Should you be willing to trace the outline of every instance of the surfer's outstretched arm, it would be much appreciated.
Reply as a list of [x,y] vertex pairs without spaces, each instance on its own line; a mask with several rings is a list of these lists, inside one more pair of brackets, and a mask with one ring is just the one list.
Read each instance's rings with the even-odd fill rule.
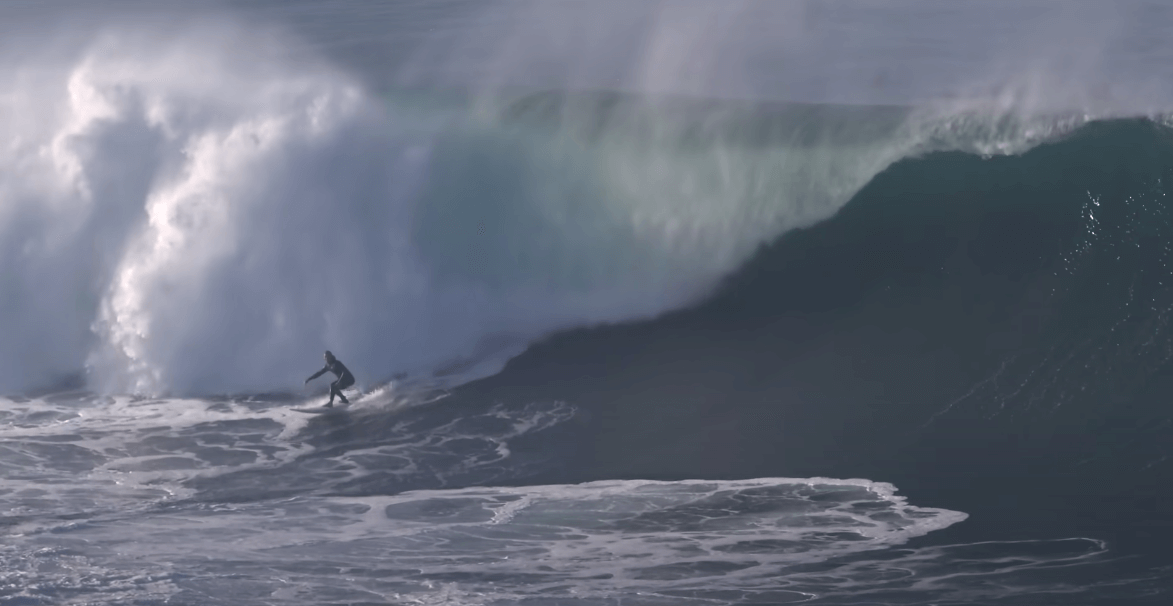
[[318,371],[305,380],[305,384],[315,379],[323,374],[329,370],[328,366]]

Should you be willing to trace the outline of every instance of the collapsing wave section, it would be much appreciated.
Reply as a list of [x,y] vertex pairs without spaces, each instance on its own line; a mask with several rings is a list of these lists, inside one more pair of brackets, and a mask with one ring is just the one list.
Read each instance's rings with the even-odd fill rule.
[[904,156],[940,149],[1010,154],[1073,129],[1090,117],[1038,120],[966,111],[797,107],[562,93],[445,104],[433,99],[378,99],[345,72],[296,50],[280,36],[211,21],[176,29],[165,40],[112,28],[74,47],[0,58],[3,76],[0,171],[0,389],[22,391],[87,370],[89,387],[107,392],[192,394],[252,392],[297,387],[314,355],[326,348],[338,351],[364,381],[375,382],[401,371],[433,371],[457,362],[510,354],[540,335],[565,327],[651,316],[694,301],[765,242],[782,233],[829,217],[877,173]]

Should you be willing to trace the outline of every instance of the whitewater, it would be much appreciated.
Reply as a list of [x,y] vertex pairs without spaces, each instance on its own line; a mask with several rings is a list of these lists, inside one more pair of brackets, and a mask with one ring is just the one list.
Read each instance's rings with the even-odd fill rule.
[[[544,374],[507,366],[559,335],[686,322],[679,314],[724,293],[765,249],[829,223],[892,170],[945,156],[1007,161],[1076,139],[1098,125],[1138,121],[1164,134],[1173,104],[1173,49],[1162,36],[1173,15],[1158,3],[984,3],[941,7],[905,2],[259,2],[6,4],[0,8],[0,531],[0,604],[499,604],[1062,603],[1083,593],[1124,603],[1161,594],[1169,576],[1159,567],[1116,574],[1110,537],[1080,532],[916,542],[964,527],[969,511],[901,497],[901,485],[862,466],[809,477],[732,459],[720,472],[672,467],[699,454],[722,462],[725,450],[693,439],[612,463],[677,413],[671,404],[627,417],[594,406],[587,380],[622,372],[597,360],[654,352],[671,339],[641,341],[607,353],[605,339],[566,346],[568,363]],[[627,357],[636,377],[607,393],[613,401],[670,402],[730,352],[753,338],[712,335],[713,347],[688,374]],[[1034,377],[1060,373],[1048,360],[1022,371],[1008,355],[997,372],[962,385],[908,427],[942,425],[1006,375],[1026,394]],[[344,413],[316,418],[290,409],[325,402],[323,392],[301,387],[329,348],[356,373],[360,393]],[[1106,228],[1097,218],[1104,196],[1088,190],[1077,203],[1085,245],[1064,248],[1069,275]],[[761,326],[814,326],[846,305],[781,310]],[[791,268],[857,240],[827,238],[790,257]],[[1163,200],[1163,181],[1126,200],[1147,209]],[[1152,295],[1150,333],[1164,335],[1164,298]],[[697,426],[749,437],[749,412],[736,422]],[[739,410],[741,391],[710,385],[727,410]],[[1125,234],[1165,216],[1130,211]],[[837,359],[845,383],[863,376],[844,353]],[[773,286],[816,299],[819,284]],[[773,399],[796,406],[806,387]],[[860,314],[835,326],[865,325],[873,315]],[[783,269],[750,273],[766,284]]]

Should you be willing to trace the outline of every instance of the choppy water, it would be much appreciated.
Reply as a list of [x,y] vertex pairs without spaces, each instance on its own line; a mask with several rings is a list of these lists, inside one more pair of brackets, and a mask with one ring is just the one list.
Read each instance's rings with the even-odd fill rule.
[[501,487],[524,479],[551,461],[511,456],[510,443],[572,421],[577,411],[566,404],[532,405],[515,410],[492,406],[481,414],[445,414],[443,401],[412,408],[382,392],[362,398],[344,412],[318,417],[289,411],[287,401],[218,401],[97,398],[74,392],[5,402],[3,511],[3,600],[12,604],[584,603],[768,603],[879,599],[891,604],[1003,595],[1007,588],[989,583],[1038,584],[1052,569],[1106,561],[1105,544],[1091,539],[901,548],[907,540],[964,521],[966,514],[910,505],[888,485],[864,480],[792,479],[646,481],[622,480]]

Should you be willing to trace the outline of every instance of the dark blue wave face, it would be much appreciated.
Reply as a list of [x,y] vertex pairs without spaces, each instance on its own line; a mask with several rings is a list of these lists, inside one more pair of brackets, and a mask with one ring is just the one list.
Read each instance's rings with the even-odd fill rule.
[[[572,482],[608,478],[862,477],[894,484],[916,504],[967,512],[970,520],[923,540],[945,543],[1088,537],[1106,542],[1117,563],[1053,578],[1055,586],[1116,585],[1085,596],[1092,603],[1140,603],[1169,588],[1173,521],[1173,408],[1173,271],[1170,267],[1173,212],[1166,190],[1173,177],[1173,132],[1149,120],[1095,122],[1067,139],[1017,156],[988,159],[948,152],[900,162],[877,177],[831,220],[784,236],[761,251],[708,302],[651,322],[577,331],[535,345],[495,377],[467,386],[457,397],[518,404],[539,399],[563,399],[582,410],[582,423],[528,447],[536,451],[558,446],[569,461],[542,481]],[[1007,603],[1075,603],[1007,589]]]

